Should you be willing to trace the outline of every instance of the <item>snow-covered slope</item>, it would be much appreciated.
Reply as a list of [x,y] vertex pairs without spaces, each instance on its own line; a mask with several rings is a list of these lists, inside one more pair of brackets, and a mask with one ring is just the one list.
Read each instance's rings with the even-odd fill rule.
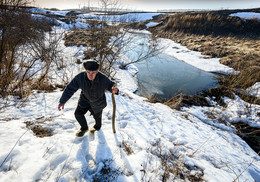
[[[65,110],[61,112],[57,111],[57,106],[61,91],[51,93],[34,93],[22,107],[15,107],[15,99],[12,104],[1,111],[0,146],[0,163],[4,161],[5,157],[9,156],[1,167],[0,175],[1,181],[54,181],[58,180],[63,181],[92,181],[96,179],[108,179],[108,181],[150,181],[161,181],[166,165],[173,170],[178,168],[191,170],[190,175],[197,175],[204,174],[203,178],[207,181],[232,181],[236,179],[240,181],[256,181],[260,179],[260,158],[243,140],[233,133],[231,129],[222,129],[211,125],[194,114],[173,110],[163,104],[153,104],[143,101],[145,99],[125,91],[116,97],[117,108],[116,117],[116,134],[112,134],[111,120],[112,110],[111,95],[107,93],[108,104],[103,113],[103,123],[102,130],[95,133],[94,140],[88,134],[82,138],[75,137],[75,133],[80,128],[74,117],[74,111],[77,104],[79,93],[78,91],[65,106]],[[41,138],[35,136],[32,131],[26,128],[25,121],[39,122],[39,124],[53,131],[53,136]],[[94,124],[93,118],[87,114],[87,119],[90,127]],[[170,181],[178,179],[172,175],[168,176]],[[106,174],[104,170],[111,170]]]

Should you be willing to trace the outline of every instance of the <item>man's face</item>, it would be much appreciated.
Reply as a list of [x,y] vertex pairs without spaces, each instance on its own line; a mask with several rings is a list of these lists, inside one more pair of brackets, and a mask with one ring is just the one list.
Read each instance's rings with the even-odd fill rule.
[[98,72],[98,70],[94,71],[92,71],[86,70],[87,76],[89,80],[93,81],[95,78]]

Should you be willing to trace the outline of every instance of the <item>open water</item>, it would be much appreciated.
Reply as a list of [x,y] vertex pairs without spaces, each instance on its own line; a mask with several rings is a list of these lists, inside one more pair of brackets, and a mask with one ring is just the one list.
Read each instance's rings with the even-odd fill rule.
[[[173,57],[160,52],[160,53],[143,61],[139,63],[135,63],[139,70],[137,75],[139,87],[137,93],[142,96],[149,96],[154,95],[159,98],[164,99],[168,99],[176,95],[181,93],[186,94],[196,94],[202,91],[202,90],[211,88],[216,86],[216,81],[217,75],[199,69],[188,64]],[[134,37],[129,45],[125,50],[127,57],[132,60],[136,60],[140,54],[146,54],[147,50],[151,47],[147,45],[150,35],[146,34],[134,34]]]

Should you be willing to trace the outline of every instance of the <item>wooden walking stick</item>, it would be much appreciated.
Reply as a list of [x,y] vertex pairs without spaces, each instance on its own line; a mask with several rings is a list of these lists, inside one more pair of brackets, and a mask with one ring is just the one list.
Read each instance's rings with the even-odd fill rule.
[[113,133],[116,133],[115,124],[115,120],[116,108],[115,97],[113,91],[114,88],[116,88],[116,83],[113,87],[112,92],[112,100],[113,106],[112,121],[112,125]]

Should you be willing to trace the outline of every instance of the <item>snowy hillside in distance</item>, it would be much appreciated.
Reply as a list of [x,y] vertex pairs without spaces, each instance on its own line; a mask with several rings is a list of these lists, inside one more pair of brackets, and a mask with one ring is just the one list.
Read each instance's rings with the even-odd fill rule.
[[229,15],[231,16],[235,16],[245,19],[255,19],[255,18],[259,20],[260,22],[260,13],[248,12],[240,12],[236,13],[233,13]]
[[[1,108],[0,113],[0,181],[9,182],[16,182],[57,181],[61,182],[80,181],[107,181],[130,182],[148,181],[159,182],[167,178],[167,181],[199,181],[220,182],[245,181],[251,182],[260,181],[260,157],[249,145],[236,134],[236,130],[233,126],[217,122],[216,118],[211,117],[210,113],[224,118],[231,123],[238,121],[242,121],[260,129],[260,105],[248,104],[235,95],[235,99],[224,98],[227,108],[220,107],[209,98],[209,102],[216,107],[202,107],[196,106],[184,108],[180,111],[174,110],[165,105],[158,103],[154,104],[147,102],[145,98],[132,93],[137,89],[137,82],[134,76],[138,71],[134,65],[130,65],[124,70],[120,69],[115,65],[117,71],[116,78],[121,93],[115,96],[117,106],[116,115],[116,134],[113,134],[111,125],[112,109],[111,93],[106,93],[108,105],[103,112],[102,129],[93,135],[87,133],[83,138],[78,138],[74,135],[80,127],[74,117],[74,113],[79,97],[79,91],[67,102],[63,111],[57,111],[58,104],[62,91],[58,89],[51,93],[40,92],[35,91],[25,103],[19,103],[15,97],[10,97],[6,100],[0,99]],[[204,59],[199,52],[191,51],[186,48],[167,39],[160,39],[161,47],[168,47],[165,52],[174,56],[180,56],[187,64],[192,55],[193,59],[191,64],[207,71],[226,73],[236,71],[219,63],[218,59]],[[84,47],[65,47],[63,40],[59,45],[62,52],[61,56],[65,61],[64,70],[55,71],[56,67],[53,65],[51,74],[52,82],[61,82],[62,75],[66,74],[71,78],[85,69],[81,65],[75,64],[76,59],[82,58]],[[36,137],[32,130],[27,128],[35,126],[45,128],[52,136]],[[74,26],[61,23],[60,27],[56,27],[56,31],[61,33]],[[260,84],[256,83],[253,87],[253,91],[248,89],[249,93],[259,96],[260,90]],[[87,112],[86,117],[90,128],[94,125],[94,119]],[[126,57],[122,56],[121,59],[128,61]],[[251,111],[244,112],[249,106]],[[80,26],[88,26],[82,22]],[[150,33],[146,31],[142,33]]]

